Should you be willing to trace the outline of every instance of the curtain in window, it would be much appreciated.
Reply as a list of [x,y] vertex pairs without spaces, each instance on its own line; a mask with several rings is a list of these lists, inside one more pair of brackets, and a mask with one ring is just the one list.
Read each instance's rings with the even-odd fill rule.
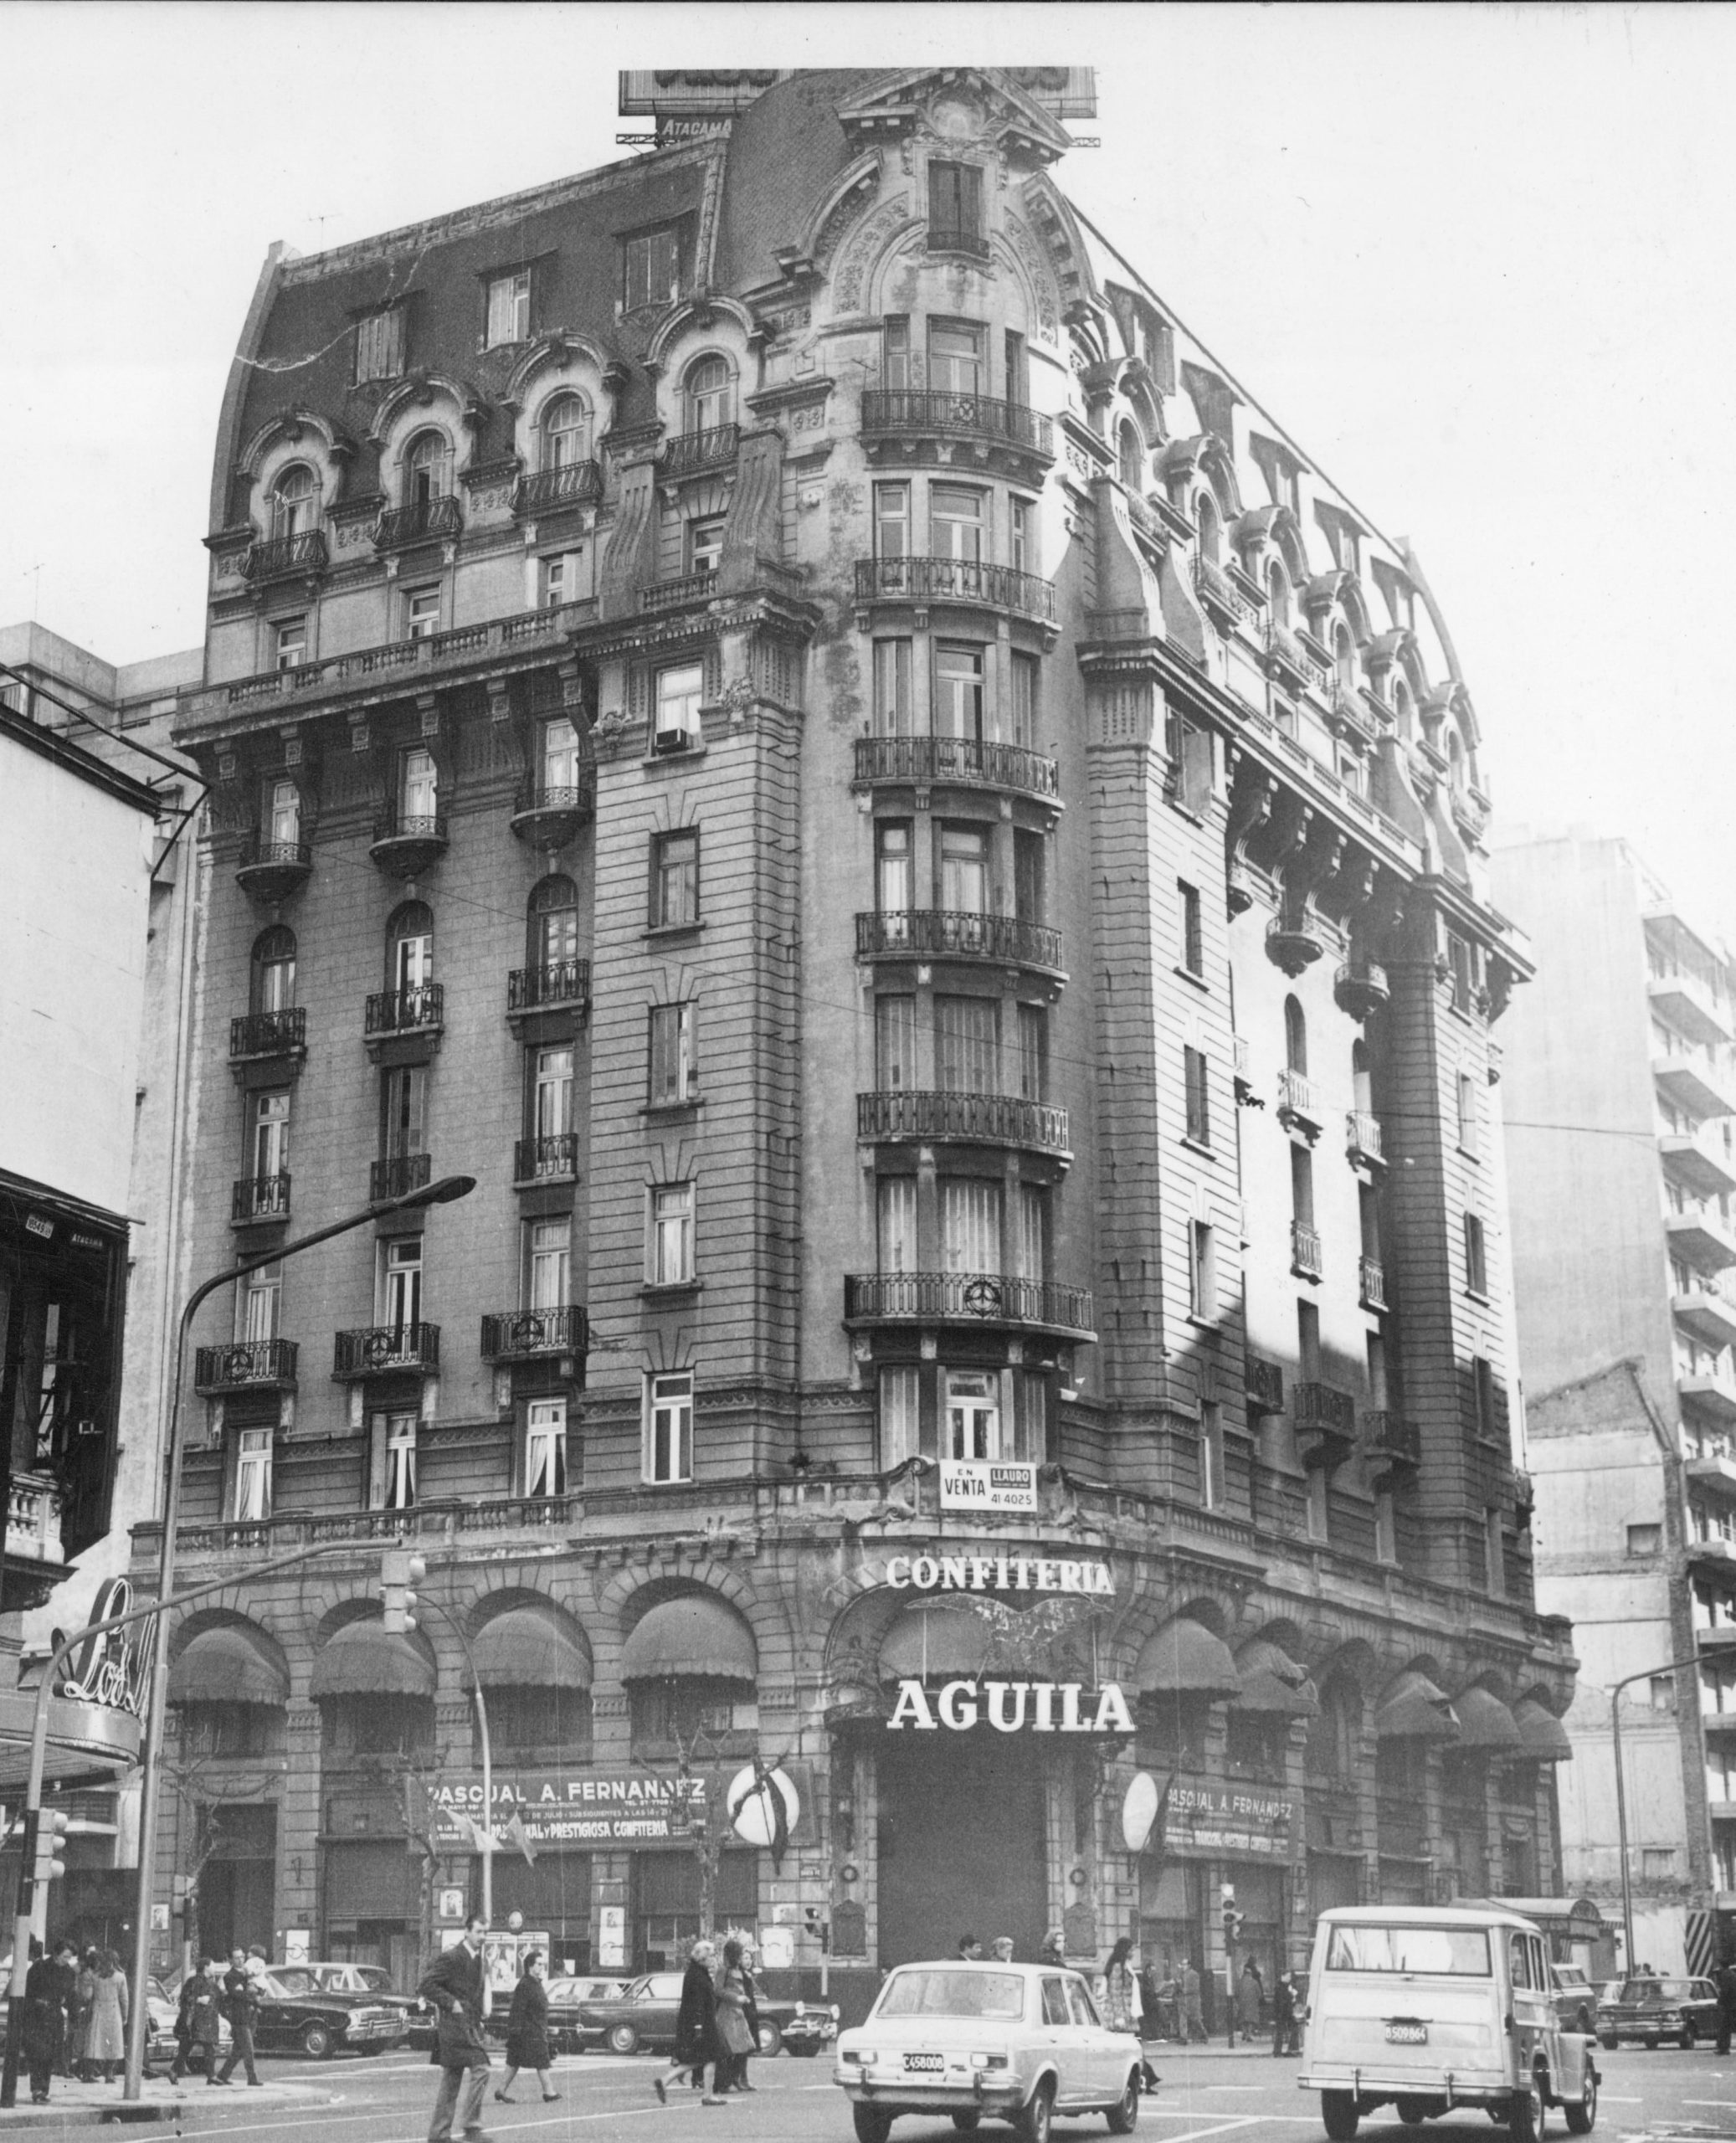
[[920,1407],[920,1370],[915,1364],[882,1367],[878,1378],[879,1463],[886,1471],[919,1454],[921,1448]]
[[994,1273],[1001,1270],[1001,1238],[1002,1194],[999,1184],[970,1179],[948,1179],[941,1183],[942,1256],[944,1269],[950,1272]]
[[992,999],[971,997],[936,997],[935,1005],[937,1087],[943,1092],[983,1094],[996,1092],[997,1004]]
[[882,1178],[877,1190],[878,1257],[879,1270],[882,1273],[915,1272],[917,1265],[917,1186],[914,1176]]

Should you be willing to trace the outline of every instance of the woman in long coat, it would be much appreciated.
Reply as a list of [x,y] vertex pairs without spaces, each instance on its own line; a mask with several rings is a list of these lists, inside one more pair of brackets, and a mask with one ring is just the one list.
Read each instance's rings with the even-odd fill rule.
[[[653,2079],[653,2087],[660,2100],[666,2103],[668,2082],[688,2074],[698,2081],[707,2062],[724,2067],[723,2050],[718,2036],[716,1993],[711,1971],[716,1945],[703,1938],[694,1944],[685,1973],[676,2021],[674,2062],[665,2075]],[[720,2091],[723,2078],[714,2068],[713,2089],[701,2099],[705,2104],[727,2104]]]
[[743,1965],[742,1944],[732,1937],[726,1941],[723,1951],[724,1973],[716,1994],[716,2024],[723,2053],[715,2087],[719,2093],[747,2088],[746,2076],[747,2059],[755,2048],[755,2040],[747,2019],[752,1990]]
[[1139,2031],[1141,2011],[1139,1996],[1129,1961],[1133,1945],[1132,1937],[1123,1936],[1115,1943],[1104,1965],[1104,2021],[1111,2030],[1135,2033]]
[[1245,2038],[1251,2038],[1261,2030],[1264,2003],[1263,1980],[1255,1959],[1251,1955],[1246,1958],[1238,1985],[1237,1996],[1238,2019]]
[[562,2094],[550,2088],[549,2072],[552,2065],[547,2035],[548,2000],[545,1986],[546,1964],[541,1950],[532,1950],[526,1955],[508,2015],[506,2052],[506,2070],[501,2086],[493,2093],[496,2102],[512,2103],[510,2091],[521,2068],[536,2073],[544,2104],[557,2099]]
[[116,2065],[125,2059],[125,2031],[128,2012],[128,1986],[113,1950],[104,1951],[94,1976],[91,2000],[86,2024],[84,2057],[88,2065],[102,2067],[104,2082],[112,2081]]

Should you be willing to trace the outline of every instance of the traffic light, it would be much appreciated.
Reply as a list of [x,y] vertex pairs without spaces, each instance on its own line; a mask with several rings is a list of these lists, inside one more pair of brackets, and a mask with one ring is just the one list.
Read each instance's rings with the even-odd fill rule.
[[1235,1945],[1246,1915],[1235,1906],[1234,1884],[1226,1883],[1220,1886],[1222,1930],[1226,1949]]
[[22,1827],[22,1853],[33,1883],[44,1883],[64,1876],[66,1870],[63,1856],[70,1819],[64,1811],[44,1808],[26,1812]]
[[383,1551],[380,1580],[383,1628],[388,1632],[403,1633],[416,1627],[414,1586],[424,1578],[427,1568],[423,1558],[396,1549]]

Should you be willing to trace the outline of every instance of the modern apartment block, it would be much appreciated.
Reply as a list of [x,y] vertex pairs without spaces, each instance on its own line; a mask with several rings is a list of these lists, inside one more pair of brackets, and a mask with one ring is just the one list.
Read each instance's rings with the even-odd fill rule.
[[[1511,1448],[1508,1258],[1490,1030],[1529,958],[1487,900],[1477,722],[1422,578],[1067,200],[1056,172],[1093,91],[1080,69],[629,75],[660,146],[624,162],[308,259],[272,251],[246,322],[216,439],[206,677],[178,732],[213,786],[187,1194],[200,1274],[433,1178],[474,1175],[474,1195],[267,1267],[210,1303],[200,1326],[181,1569],[235,1576],[226,1606],[177,1625],[172,1693],[193,1795],[170,1813],[164,1870],[217,1812],[203,1929],[410,1966],[429,1923],[476,1894],[479,1856],[424,1789],[481,1803],[470,1686],[485,1688],[497,1811],[524,1810],[538,1854],[495,1858],[493,1904],[597,1969],[659,1961],[699,1926],[699,1862],[673,1793],[685,1765],[731,1782],[716,1909],[837,1988],[976,1929],[1097,1954],[1122,1930],[1220,1971],[1224,1883],[1269,1974],[1329,1901],[1554,1889],[1554,1775],[1574,1668],[1566,1627],[1533,1606],[1528,1491]],[[382,1544],[427,1557],[419,1628],[394,1636],[378,1611]],[[326,1551],[306,1571],[254,1580],[249,1566],[300,1544]]]
[[[1517,1307],[1537,1508],[1538,1600],[1573,1621],[1584,1673],[1569,1721],[1575,1756],[1561,1788],[1567,1887],[1593,1896],[1618,1923],[1620,1878],[1610,1703],[1620,1682],[1636,1962],[1703,1971],[1717,1948],[1717,1913],[1736,1908],[1736,1301],[1731,1197],[1736,1194],[1736,966],[1623,840],[1579,834],[1516,840],[1493,860],[1498,905],[1523,922],[1538,947],[1539,975],[1511,1015],[1506,1082]],[[1672,1662],[1698,1659],[1698,1672],[1671,1673]]]

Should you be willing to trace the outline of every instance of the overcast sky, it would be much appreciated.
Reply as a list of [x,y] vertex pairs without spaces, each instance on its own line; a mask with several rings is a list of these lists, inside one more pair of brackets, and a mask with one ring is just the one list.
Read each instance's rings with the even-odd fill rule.
[[1479,717],[1500,821],[1589,825],[1630,837],[1694,914],[1736,940],[1736,899],[1723,838],[1733,779],[1729,519],[1736,507],[1730,322],[1736,265],[1736,12],[1726,8],[511,6],[0,6],[0,64],[11,90],[0,156],[0,624],[34,615],[111,661],[193,646],[201,638],[211,453],[223,378],[268,243],[311,251],[617,159],[616,70],[623,65],[1065,62],[1097,69],[1101,146],[1070,155],[1061,180],[1207,345],[1386,533],[1409,537],[1445,610]]

